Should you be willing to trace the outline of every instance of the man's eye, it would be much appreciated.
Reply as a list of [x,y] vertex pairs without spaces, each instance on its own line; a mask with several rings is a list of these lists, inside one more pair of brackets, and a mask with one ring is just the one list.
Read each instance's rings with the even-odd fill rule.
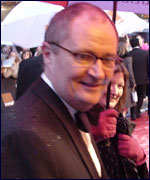
[[101,58],[102,61],[108,61],[106,62],[110,61],[108,62],[113,61],[114,61],[114,58]]
[[83,59],[87,59],[87,56],[83,54],[81,54],[80,53],[79,58]]
[[80,59],[87,59],[88,56],[84,54],[76,54],[76,57]]
[[76,54],[76,58],[81,60],[92,61],[93,61],[93,57],[87,54]]
[[112,67],[113,66],[115,61],[114,60],[113,58],[101,58],[101,59],[103,63],[104,64],[109,67]]

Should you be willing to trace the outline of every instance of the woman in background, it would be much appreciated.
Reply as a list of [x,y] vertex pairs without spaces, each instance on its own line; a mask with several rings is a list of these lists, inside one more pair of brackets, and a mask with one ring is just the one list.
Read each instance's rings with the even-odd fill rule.
[[107,90],[105,91],[103,96],[100,101],[99,105],[96,106],[88,112],[88,116],[92,125],[91,126],[91,131],[93,135],[95,140],[103,162],[108,175],[110,179],[148,179],[148,172],[146,164],[146,156],[143,150],[136,141],[131,135],[132,132],[135,126],[135,124],[129,120],[125,119],[121,113],[123,109],[126,95],[126,88],[128,76],[128,73],[125,67],[121,64],[117,63],[115,73],[114,71],[114,76],[111,81],[109,109],[106,109]]
[[32,57],[32,52],[28,49],[29,50],[25,50],[22,52],[21,59],[24,60],[28,59]]
[[119,42],[118,49],[118,56],[123,59],[123,62],[125,66],[128,71],[129,75],[129,79],[127,81],[127,91],[126,100],[125,102],[123,115],[126,116],[126,113],[130,107],[131,119],[131,120],[135,120],[136,118],[136,112],[134,112],[134,108],[131,108],[135,106],[136,106],[136,102],[133,102],[131,92],[132,94],[132,92],[136,86],[136,85],[133,72],[132,63],[132,58],[129,54],[127,50],[128,44],[127,42]]

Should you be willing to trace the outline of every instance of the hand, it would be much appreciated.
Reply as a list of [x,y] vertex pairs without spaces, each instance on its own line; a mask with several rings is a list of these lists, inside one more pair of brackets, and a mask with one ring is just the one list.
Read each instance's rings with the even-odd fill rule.
[[130,136],[123,134],[118,134],[118,146],[119,154],[127,158],[129,158],[133,160],[136,164],[137,165],[142,165],[146,160],[146,156],[143,149],[142,149],[134,138]]
[[96,126],[91,126],[91,131],[93,135],[95,140],[96,140],[96,142],[106,139],[111,138],[109,137],[114,137],[116,133],[116,128],[118,113],[116,110],[112,109],[108,109],[102,112],[100,112],[99,117],[98,124],[97,128]]

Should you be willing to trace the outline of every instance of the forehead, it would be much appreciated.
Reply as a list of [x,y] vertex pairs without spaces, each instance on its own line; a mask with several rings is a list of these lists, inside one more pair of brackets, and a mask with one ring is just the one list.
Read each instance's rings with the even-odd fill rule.
[[72,24],[71,29],[70,36],[73,43],[79,48],[83,50],[85,49],[88,50],[95,50],[97,55],[101,48],[101,51],[106,53],[106,51],[112,55],[116,53],[118,40],[117,38],[118,38],[114,29],[114,28],[110,22],[106,17],[104,17],[100,19],[89,19],[89,17],[85,15],[83,15],[79,18],[76,18]]
[[112,82],[123,82],[124,84],[124,76],[123,72],[119,72],[115,73],[112,79]]

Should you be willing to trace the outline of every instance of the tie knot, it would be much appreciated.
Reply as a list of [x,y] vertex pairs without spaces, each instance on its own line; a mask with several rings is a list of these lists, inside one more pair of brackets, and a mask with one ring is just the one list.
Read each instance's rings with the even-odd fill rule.
[[87,116],[86,113],[81,112],[77,111],[79,112],[75,113],[76,124],[79,129],[85,132],[89,132],[90,130],[90,124]]

